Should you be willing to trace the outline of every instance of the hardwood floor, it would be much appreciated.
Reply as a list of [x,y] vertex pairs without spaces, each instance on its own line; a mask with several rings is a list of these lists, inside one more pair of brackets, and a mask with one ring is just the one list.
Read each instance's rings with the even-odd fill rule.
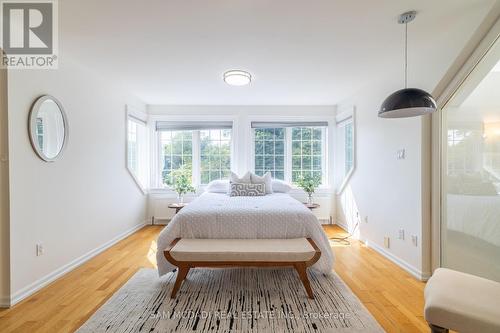
[[[10,309],[0,309],[0,332],[72,332],[82,324],[141,267],[155,267],[156,238],[162,226],[149,226],[140,230],[30,297]],[[423,289],[425,284],[418,281],[394,264],[356,240],[352,240],[349,246],[332,242],[336,257],[335,270],[359,298],[387,332],[430,332],[423,317]],[[344,231],[335,226],[326,226],[325,229],[329,236],[342,236]]]
[[[362,242],[351,240],[349,246],[334,243],[334,250],[336,258],[335,269],[337,273],[352,290],[387,332],[430,332],[427,324],[423,317],[424,300],[423,295],[424,284],[390,261],[373,250],[366,247]],[[346,235],[341,228],[334,226],[325,228],[329,237]]]

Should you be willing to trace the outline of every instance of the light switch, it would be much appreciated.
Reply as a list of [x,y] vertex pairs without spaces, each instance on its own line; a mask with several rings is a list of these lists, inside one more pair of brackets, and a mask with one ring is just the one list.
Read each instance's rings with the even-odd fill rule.
[[406,152],[404,148],[403,149],[399,149],[397,152],[397,159],[400,160],[405,159],[406,155]]

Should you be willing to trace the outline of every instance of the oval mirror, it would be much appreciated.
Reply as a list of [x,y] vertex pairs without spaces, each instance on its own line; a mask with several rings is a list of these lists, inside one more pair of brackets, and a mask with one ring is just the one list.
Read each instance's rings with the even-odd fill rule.
[[67,140],[67,135],[68,131],[67,124],[67,119],[61,103],[55,98],[49,95],[45,95],[38,98],[33,105],[30,112],[29,121],[29,133],[32,146],[38,156],[43,160],[49,162],[55,161],[61,154]]

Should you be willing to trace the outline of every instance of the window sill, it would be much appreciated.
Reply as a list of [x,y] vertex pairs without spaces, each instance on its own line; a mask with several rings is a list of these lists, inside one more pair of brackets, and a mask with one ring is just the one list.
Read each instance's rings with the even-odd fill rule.
[[[172,198],[177,198],[178,196],[176,192],[171,189],[167,188],[153,188],[148,191],[149,194],[157,197]],[[321,197],[325,197],[335,194],[331,187],[321,187],[316,190],[313,196]],[[204,193],[206,185],[199,187],[197,193],[189,193],[184,196],[184,198],[194,198]],[[294,195],[301,195],[308,196],[301,188],[293,187],[289,194]]]
[[[169,188],[152,188],[148,191],[150,195],[159,196],[169,198],[177,198],[178,196],[177,192]],[[199,196],[204,191],[198,191],[195,193],[189,193],[184,195],[184,198],[193,198]]]

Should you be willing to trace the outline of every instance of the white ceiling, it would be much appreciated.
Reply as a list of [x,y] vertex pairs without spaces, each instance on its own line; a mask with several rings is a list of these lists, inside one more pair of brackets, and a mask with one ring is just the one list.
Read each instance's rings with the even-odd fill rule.
[[[409,25],[410,85],[432,90],[441,78],[496,0],[332,0],[314,1],[282,0],[197,0],[142,0],[64,0],[60,3],[60,57],[69,57],[95,70],[109,79],[121,84],[147,104],[200,105],[331,105],[349,97],[364,86],[371,84],[386,84],[397,88],[402,82],[402,69],[403,27],[396,23],[398,13],[415,8],[419,13],[416,20]],[[245,69],[255,77],[251,85],[243,87],[230,87],[223,82],[222,73],[229,69]]]

